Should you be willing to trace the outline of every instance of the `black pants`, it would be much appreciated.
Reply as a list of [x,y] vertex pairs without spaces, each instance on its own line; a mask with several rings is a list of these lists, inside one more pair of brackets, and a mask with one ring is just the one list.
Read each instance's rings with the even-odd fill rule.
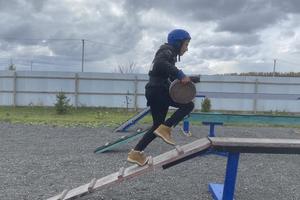
[[[173,101],[170,97],[168,91],[160,88],[156,88],[154,89],[150,89],[146,90],[147,104],[150,106],[153,123],[152,127],[147,131],[143,137],[138,143],[134,149],[138,151],[143,151],[157,136],[153,133],[155,129],[157,129],[159,125],[163,124],[169,127],[175,126],[187,115],[192,111],[194,107],[194,103],[192,102],[185,104],[180,104]],[[168,112],[169,106],[173,107],[178,108],[171,116],[171,117],[166,120],[165,119]]]

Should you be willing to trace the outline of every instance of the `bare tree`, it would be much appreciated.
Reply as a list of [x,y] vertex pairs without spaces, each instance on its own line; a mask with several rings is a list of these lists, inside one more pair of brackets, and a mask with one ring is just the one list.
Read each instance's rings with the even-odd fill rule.
[[117,69],[117,73],[118,72],[122,74],[129,74],[136,73],[138,71],[134,62],[131,62],[127,65],[119,65]]

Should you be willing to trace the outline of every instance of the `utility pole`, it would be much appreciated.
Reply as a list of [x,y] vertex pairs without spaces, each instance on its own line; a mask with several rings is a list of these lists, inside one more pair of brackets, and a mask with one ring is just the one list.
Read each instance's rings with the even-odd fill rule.
[[273,72],[273,78],[275,75],[276,63],[276,59],[274,59]]
[[83,38],[82,40],[82,72],[84,72],[84,42],[85,42]]
[[12,71],[16,70],[16,67],[13,63],[13,58],[10,58],[10,65],[8,66],[8,70],[12,70]]

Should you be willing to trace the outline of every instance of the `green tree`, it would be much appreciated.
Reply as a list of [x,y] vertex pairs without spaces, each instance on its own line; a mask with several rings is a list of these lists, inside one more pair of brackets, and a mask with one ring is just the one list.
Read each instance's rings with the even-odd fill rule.
[[205,97],[201,104],[201,112],[210,112],[211,108],[211,103],[210,99],[206,98]]
[[59,92],[56,96],[56,101],[55,105],[56,113],[59,114],[65,114],[70,110],[71,106],[69,103],[70,101],[71,100],[67,98],[64,92]]

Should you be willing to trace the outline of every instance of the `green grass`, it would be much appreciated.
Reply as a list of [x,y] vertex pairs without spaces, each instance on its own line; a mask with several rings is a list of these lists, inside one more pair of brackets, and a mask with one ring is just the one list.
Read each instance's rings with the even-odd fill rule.
[[[133,111],[128,111],[125,109],[101,108],[85,108],[71,109],[69,113],[61,115],[56,114],[55,107],[32,107],[28,106],[24,107],[10,107],[0,106],[0,121],[4,122],[8,122],[13,124],[17,123],[22,124],[49,125],[53,126],[72,127],[82,126],[85,127],[116,127],[129,119],[138,113]],[[266,126],[270,127],[270,125],[246,124],[225,124],[225,126],[243,126],[247,127],[258,126]],[[148,115],[138,122],[140,124],[152,124],[152,120],[151,115]],[[194,122],[196,121],[190,123],[193,125],[201,126],[201,122]],[[274,127],[288,127],[293,128],[290,126],[271,126]],[[172,111],[167,115],[169,116],[174,111]],[[299,126],[292,126],[295,128],[299,128]]]
[[[0,107],[0,121],[4,122],[26,124],[38,124],[58,126],[71,127],[75,126],[94,127],[104,127],[102,126],[112,127],[116,126],[127,120],[134,115],[138,112],[126,111],[126,109],[95,108],[84,108],[72,109],[66,114],[60,115],[56,114],[55,107]],[[151,119],[150,115],[143,119],[140,123],[151,123]]]

